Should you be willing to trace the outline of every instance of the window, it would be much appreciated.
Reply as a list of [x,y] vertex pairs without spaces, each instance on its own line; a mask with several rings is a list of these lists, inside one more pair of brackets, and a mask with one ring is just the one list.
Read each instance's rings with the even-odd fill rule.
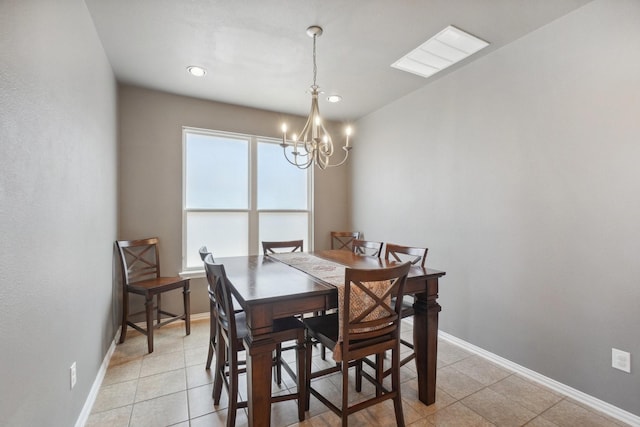
[[183,132],[183,270],[201,270],[203,265],[197,250],[204,245],[217,257],[235,256],[261,253],[262,240],[291,240],[304,239],[306,249],[312,246],[311,178],[312,168],[301,170],[286,161],[276,139],[190,128],[184,127]]

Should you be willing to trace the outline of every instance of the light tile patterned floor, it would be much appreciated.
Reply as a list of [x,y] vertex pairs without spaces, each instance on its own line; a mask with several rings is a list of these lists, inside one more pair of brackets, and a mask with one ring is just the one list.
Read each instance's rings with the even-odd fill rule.
[[[214,406],[211,397],[213,375],[205,367],[209,337],[208,318],[192,322],[192,334],[185,337],[183,324],[178,323],[157,330],[155,334],[155,350],[151,355],[146,353],[146,338],[135,331],[129,331],[126,342],[117,346],[87,424],[88,427],[224,426],[226,422],[227,397],[224,390],[220,405]],[[594,426],[620,426],[624,424],[599,413],[445,341],[438,340],[438,358],[437,401],[432,405],[426,406],[417,400],[417,383],[415,366],[411,363],[402,368],[402,395],[405,420],[408,426],[529,426],[533,427]],[[304,422],[299,424],[294,400],[272,405],[272,426],[340,426],[340,419],[312,396],[311,407]],[[386,426],[395,425],[393,405],[388,401],[349,417],[349,426]],[[313,385],[333,396],[340,397],[341,384],[339,374],[329,378],[318,379]],[[362,395],[351,389],[349,395],[356,399],[373,393],[373,388],[364,381]],[[295,387],[292,381],[285,376],[282,388],[273,384],[274,394]],[[247,426],[247,418],[245,410],[239,410],[236,426]],[[403,323],[403,335],[411,340],[411,324]],[[246,395],[246,381],[241,380],[240,394],[243,399]],[[314,354],[314,365],[320,367],[327,364]],[[287,358],[293,365],[294,355]]]

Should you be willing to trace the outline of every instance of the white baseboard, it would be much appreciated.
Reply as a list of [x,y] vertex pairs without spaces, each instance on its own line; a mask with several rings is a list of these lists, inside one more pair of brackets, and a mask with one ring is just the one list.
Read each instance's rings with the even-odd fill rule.
[[[81,412],[76,422],[75,427],[84,427],[86,423],[94,405],[101,386],[112,356],[116,347],[116,343],[119,341],[121,330],[118,326],[116,334],[103,360]],[[209,312],[197,313],[190,316],[190,321],[196,321],[204,319],[209,319]],[[139,326],[146,328],[146,323],[140,323]],[[175,326],[179,323],[171,324],[164,327],[170,327]]]
[[118,329],[114,338],[105,356],[91,388],[82,410],[76,422],[75,427],[84,427],[86,424],[90,415],[101,386],[112,356],[115,350],[116,344],[119,339],[120,333],[120,329]]
[[640,426],[640,417],[594,397],[517,364],[458,338],[440,330],[438,337],[453,344],[487,359],[494,363],[519,374],[529,379],[577,401],[611,417],[633,426]]

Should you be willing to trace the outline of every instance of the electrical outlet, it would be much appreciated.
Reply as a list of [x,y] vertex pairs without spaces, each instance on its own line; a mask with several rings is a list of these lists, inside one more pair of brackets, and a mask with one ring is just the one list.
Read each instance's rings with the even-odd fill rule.
[[623,371],[629,373],[631,372],[631,364],[630,360],[632,355],[628,352],[612,348],[612,367]]
[[75,387],[77,379],[76,372],[76,362],[75,362],[71,365],[70,370],[70,386],[72,390]]

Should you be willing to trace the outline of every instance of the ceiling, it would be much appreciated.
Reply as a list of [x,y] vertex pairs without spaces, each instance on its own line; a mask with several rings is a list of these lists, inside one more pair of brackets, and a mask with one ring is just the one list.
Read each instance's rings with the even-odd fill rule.
[[[85,0],[118,82],[188,96],[291,114],[307,115],[310,107],[309,87],[313,81],[312,58],[312,39],[306,35],[306,28],[311,25],[323,26],[324,32],[317,40],[317,82],[324,94],[320,101],[320,111],[326,118],[344,121],[355,120],[501,47],[589,2],[589,0],[171,0]],[[427,79],[392,68],[391,64],[449,25],[453,25],[491,43],[489,47],[459,63]],[[203,78],[193,77],[185,71],[188,65],[200,65],[208,70]],[[326,101],[326,96],[333,93],[343,96],[343,102],[331,104]]]

